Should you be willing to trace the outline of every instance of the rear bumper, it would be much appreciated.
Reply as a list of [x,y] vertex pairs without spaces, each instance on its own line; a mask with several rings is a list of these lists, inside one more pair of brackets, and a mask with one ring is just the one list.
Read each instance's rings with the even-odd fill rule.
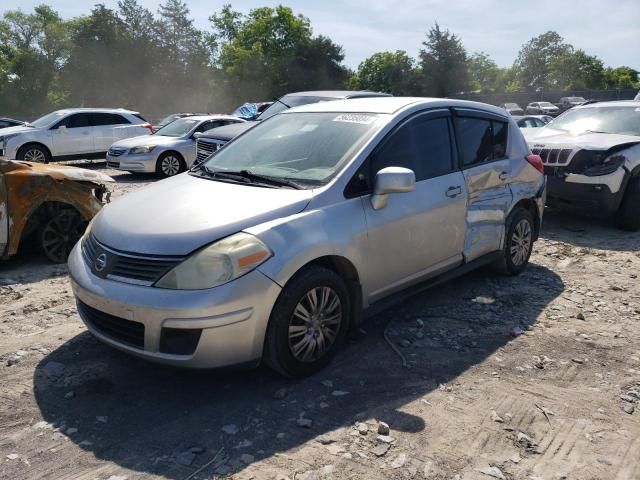
[[600,216],[607,216],[617,211],[624,193],[624,188],[628,180],[628,173],[621,168],[612,174],[598,177],[590,177],[572,174],[566,177],[547,176],[547,206],[570,210],[589,215]]

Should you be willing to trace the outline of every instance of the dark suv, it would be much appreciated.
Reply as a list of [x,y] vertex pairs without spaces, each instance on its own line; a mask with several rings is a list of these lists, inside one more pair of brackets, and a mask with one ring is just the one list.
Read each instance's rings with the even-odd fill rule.
[[204,160],[232,139],[250,129],[258,123],[282,111],[290,108],[308,104],[326,101],[357,98],[391,96],[390,94],[366,91],[309,91],[307,92],[299,92],[287,94],[276,100],[253,121],[224,126],[212,129],[199,135],[196,143],[197,153],[196,164]]

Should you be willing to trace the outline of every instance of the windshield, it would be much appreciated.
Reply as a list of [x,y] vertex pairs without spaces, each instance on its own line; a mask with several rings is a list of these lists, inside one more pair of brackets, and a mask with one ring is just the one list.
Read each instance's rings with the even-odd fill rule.
[[168,116],[163,119],[157,124],[158,128],[161,128],[167,125],[175,120],[182,117],[179,116],[181,115],[173,114]]
[[554,105],[549,102],[539,102],[539,105],[543,107],[555,107]]
[[569,97],[568,100],[570,102],[583,102],[586,100],[582,97]]
[[581,108],[569,110],[561,116],[552,121],[547,127],[550,128],[568,131],[575,134],[586,132],[592,132],[631,135],[640,136],[640,108],[634,107],[597,107],[585,108]]
[[325,101],[335,100],[337,98],[313,96],[295,96],[285,95],[271,105],[261,114],[256,118],[260,120],[265,120],[278,113],[291,107],[299,106],[314,103]]
[[158,135],[172,137],[180,137],[186,134],[199,123],[199,120],[192,119],[187,117],[188,118],[182,118],[174,121],[156,131],[155,135]]
[[57,112],[53,112],[43,116],[34,121],[29,124],[36,128],[41,128],[46,127],[62,118],[69,112],[59,111]]
[[294,113],[275,116],[268,121],[255,127],[220,150],[204,164],[212,171],[247,171],[254,174],[318,185],[328,182],[352,157],[377,130],[380,116],[375,114],[353,113],[326,113]]

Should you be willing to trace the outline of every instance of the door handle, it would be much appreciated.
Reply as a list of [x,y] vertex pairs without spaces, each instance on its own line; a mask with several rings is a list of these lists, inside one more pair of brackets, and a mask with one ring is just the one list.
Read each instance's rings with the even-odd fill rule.
[[446,196],[450,198],[454,198],[461,194],[463,189],[459,186],[452,186],[450,187],[449,187],[445,194]]
[[508,179],[509,177],[509,173],[505,171],[504,171],[499,174],[499,179],[502,181],[504,181]]

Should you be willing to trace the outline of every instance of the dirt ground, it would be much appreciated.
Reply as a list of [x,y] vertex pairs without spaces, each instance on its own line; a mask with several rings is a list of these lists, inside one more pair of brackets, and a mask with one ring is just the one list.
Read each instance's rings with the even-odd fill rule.
[[[326,479],[523,479],[640,480],[640,235],[617,231],[607,223],[547,211],[542,234],[527,272],[516,278],[504,278],[483,270],[410,297],[398,297],[392,306],[373,315],[351,339],[327,370],[301,381],[287,381],[263,368],[251,371],[186,371],[150,364],[115,351],[97,342],[87,333],[76,312],[65,266],[52,266],[28,250],[0,266],[0,479],[210,479],[214,478],[315,480]],[[93,166],[117,178],[114,197],[155,179],[108,171],[103,165]]]

